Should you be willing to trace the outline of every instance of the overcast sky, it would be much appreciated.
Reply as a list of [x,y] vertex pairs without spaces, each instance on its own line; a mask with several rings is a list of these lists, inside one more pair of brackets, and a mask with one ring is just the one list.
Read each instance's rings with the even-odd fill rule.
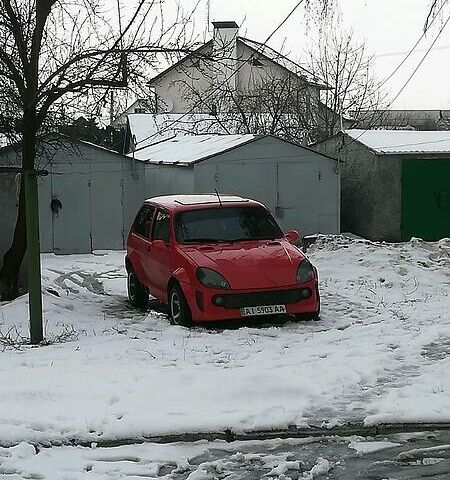
[[[365,40],[370,51],[376,55],[375,72],[379,79],[383,79],[391,73],[422,34],[422,30],[430,2],[429,0],[339,0],[340,12],[333,22],[338,23],[345,29],[353,28],[358,37]],[[450,23],[439,38],[435,46],[407,87],[391,108],[440,109],[450,109]],[[241,25],[240,34],[259,41],[265,41],[268,36],[299,0],[210,0],[210,20],[234,20]],[[314,24],[307,29],[305,23],[305,12],[300,7],[296,12],[268,44],[277,50],[285,40],[286,51],[293,60],[301,60],[301,54],[315,30]],[[398,92],[412,71],[417,65],[447,17],[446,16],[437,21],[425,39],[420,44],[417,51],[386,85],[393,96]],[[206,27],[207,0],[203,0],[197,18],[198,28],[203,21]],[[445,14],[450,15],[450,9],[445,9]]]

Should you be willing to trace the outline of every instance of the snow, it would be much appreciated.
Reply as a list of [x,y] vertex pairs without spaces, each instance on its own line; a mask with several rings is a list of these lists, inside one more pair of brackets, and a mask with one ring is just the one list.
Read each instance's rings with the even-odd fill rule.
[[130,133],[136,149],[140,149],[158,142],[174,137],[175,135],[180,136],[188,134],[194,134],[198,135],[203,134],[219,133],[224,134],[228,132],[221,124],[216,117],[205,114],[175,114],[167,113],[165,114],[132,114],[128,115],[128,120],[130,128]]
[[248,323],[234,329],[196,327],[190,330],[170,325],[164,310],[153,305],[148,312],[133,311],[127,303],[124,252],[97,252],[92,255],[42,256],[43,271],[46,347],[8,346],[5,336],[13,340],[28,336],[27,296],[0,305],[0,344],[2,360],[0,364],[0,444],[6,446],[24,442],[56,443],[77,440],[91,442],[174,433],[222,431],[228,428],[237,431],[365,421],[365,423],[450,421],[450,302],[449,295],[450,239],[430,244],[417,239],[405,244],[375,243],[343,236],[321,237],[307,254],[319,270],[322,299],[322,319],[317,322],[281,322],[264,325]]
[[197,162],[205,158],[238,146],[251,141],[257,137],[251,134],[245,134],[243,135],[186,135],[167,140],[138,150],[127,155],[138,160],[146,161],[154,163],[178,164],[189,164]]
[[244,198],[239,196],[227,195],[220,195],[220,197],[216,194],[207,194],[187,195],[180,194],[176,195],[170,195],[150,198],[146,200],[152,202],[164,205],[171,205],[173,204],[190,205],[212,203],[217,204],[219,201],[224,203],[233,202],[251,202],[256,205],[256,202],[250,199]]
[[310,472],[303,477],[306,479],[311,480],[316,477],[323,475],[329,472],[331,468],[331,464],[328,460],[321,457],[320,457],[317,462],[314,466],[310,471]]
[[384,450],[390,448],[394,448],[401,445],[400,443],[396,443],[388,441],[354,441],[349,444],[349,447],[357,451],[358,454],[363,454],[372,453]]
[[384,154],[433,153],[450,153],[450,132],[446,131],[423,131],[389,130],[372,130],[351,129],[343,131],[353,139],[358,141],[377,153]]

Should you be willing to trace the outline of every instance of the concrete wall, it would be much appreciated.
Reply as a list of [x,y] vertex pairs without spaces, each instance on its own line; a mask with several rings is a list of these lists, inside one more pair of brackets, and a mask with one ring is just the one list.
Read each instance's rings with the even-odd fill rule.
[[294,229],[299,230],[302,235],[317,233],[340,233],[339,205],[340,185],[336,167],[336,161],[312,151],[283,141],[274,137],[262,137],[262,138],[194,165],[195,180],[194,193],[211,192],[216,188],[221,193],[240,195],[258,200],[267,205],[285,230]]
[[401,159],[396,156],[378,156],[372,153],[367,147],[340,134],[313,147],[317,150],[339,158],[339,166],[341,174],[341,228],[343,232],[350,232],[374,240],[401,241]]

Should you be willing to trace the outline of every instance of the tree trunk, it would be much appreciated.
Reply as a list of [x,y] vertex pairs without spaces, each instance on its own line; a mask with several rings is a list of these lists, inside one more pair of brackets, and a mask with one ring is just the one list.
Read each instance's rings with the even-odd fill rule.
[[[18,276],[21,265],[27,249],[26,228],[26,214],[25,197],[24,174],[21,174],[21,180],[18,211],[12,244],[3,257],[3,264],[0,273],[0,298],[3,300],[10,300],[17,297],[19,293],[18,288]],[[22,161],[22,168],[25,170],[33,170],[35,165],[36,139],[36,112],[34,108],[24,110],[23,120]]]
[[23,175],[21,175],[19,202],[18,210],[13,239],[12,243],[10,247],[3,257],[3,264],[0,270],[0,299],[5,300],[10,300],[17,297],[19,293],[18,288],[18,275],[20,267],[26,251],[26,227],[25,206],[24,183]]

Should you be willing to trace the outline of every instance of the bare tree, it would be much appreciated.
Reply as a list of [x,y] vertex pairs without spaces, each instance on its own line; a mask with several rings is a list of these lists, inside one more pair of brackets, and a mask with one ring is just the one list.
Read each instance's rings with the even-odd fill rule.
[[[4,256],[0,276],[0,297],[13,297],[17,292],[17,274],[27,248],[24,179],[28,175],[35,179],[39,144],[42,134],[53,129],[61,118],[70,117],[75,112],[96,112],[106,100],[111,89],[123,88],[147,79],[149,69],[159,62],[159,56],[172,52],[189,53],[193,39],[185,27],[190,17],[173,1],[166,10],[163,1],[141,0],[127,1],[127,10],[122,10],[119,3],[97,0],[0,0],[0,110],[3,124],[16,127],[3,130],[10,138],[18,141],[22,165],[22,177],[17,218],[11,247]],[[38,215],[36,204],[31,215]]]
[[317,130],[315,134],[317,140],[331,136],[339,130],[343,124],[358,120],[361,115],[366,115],[366,111],[375,111],[382,107],[383,96],[378,83],[372,73],[372,67],[373,57],[368,54],[365,44],[361,42],[355,42],[352,32],[348,33],[335,31],[323,36],[316,49],[310,52],[310,69],[330,87],[322,91],[321,100],[317,113]]

